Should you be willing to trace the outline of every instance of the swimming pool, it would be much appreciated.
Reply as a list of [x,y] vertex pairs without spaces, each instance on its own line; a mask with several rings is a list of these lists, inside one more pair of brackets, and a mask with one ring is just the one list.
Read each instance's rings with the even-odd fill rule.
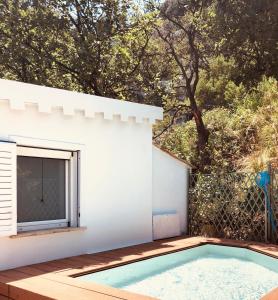
[[114,268],[78,277],[82,281],[90,281],[115,287],[164,300],[194,300],[205,299],[222,300],[227,299],[232,300],[259,299],[265,294],[274,288],[278,286],[278,260],[274,258],[244,248],[210,245],[201,246],[166,255],[156,257]]

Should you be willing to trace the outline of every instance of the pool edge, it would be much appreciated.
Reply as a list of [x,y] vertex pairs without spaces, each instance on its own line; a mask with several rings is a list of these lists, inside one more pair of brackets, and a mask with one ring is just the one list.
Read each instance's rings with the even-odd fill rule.
[[[27,295],[31,295],[29,299],[35,299],[44,300],[48,297],[56,299],[67,300],[72,299],[73,294],[77,292],[85,299],[98,300],[100,295],[105,295],[112,299],[139,300],[154,299],[147,296],[130,293],[107,286],[98,285],[93,283],[86,284],[76,278],[82,275],[116,267],[147,259],[185,250],[208,244],[244,248],[278,259],[278,245],[267,244],[251,242],[215,238],[197,237],[189,237],[183,236],[180,237],[156,241],[149,243],[122,248],[99,253],[81,255],[18,268],[0,272],[0,298],[7,299],[26,299]],[[274,289],[262,297],[263,300],[269,300],[278,299],[278,289]],[[58,297],[58,291],[63,290],[66,285],[67,294]],[[53,285],[55,289],[48,288]],[[85,297],[85,294],[91,296]]]

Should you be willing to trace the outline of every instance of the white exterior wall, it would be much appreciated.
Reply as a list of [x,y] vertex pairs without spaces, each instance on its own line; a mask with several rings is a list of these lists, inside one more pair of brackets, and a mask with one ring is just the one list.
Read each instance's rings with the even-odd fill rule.
[[186,233],[187,226],[188,206],[188,179],[190,167],[181,161],[171,156],[165,152],[154,146],[153,147],[153,215],[171,214],[176,213],[179,215],[181,230],[182,233]]
[[[39,112],[39,108],[44,106],[43,102],[30,105],[26,103],[18,105],[15,98],[8,102],[6,95],[1,97],[2,90],[0,91],[0,119],[0,140],[6,139],[14,141],[21,145],[44,147],[66,150],[81,150],[80,169],[80,226],[86,226],[87,230],[17,238],[0,237],[0,270],[86,253],[91,253],[136,244],[152,241],[152,122],[134,122],[145,116],[138,104],[127,103],[128,109],[124,117],[120,113],[126,109],[113,103],[116,114],[108,114],[113,120],[105,120],[106,111],[102,116],[95,115],[87,119],[83,112],[75,109],[72,113],[66,114],[67,106],[51,107],[49,112]],[[152,113],[147,118],[161,118],[162,110],[151,107]],[[32,96],[32,85],[27,85],[28,93]],[[52,93],[53,89],[44,88],[46,101],[48,90]],[[27,99],[26,92],[22,92],[22,97]],[[17,93],[17,99],[20,99],[20,88]],[[130,115],[135,116],[135,120],[128,119]],[[148,111],[148,107],[143,105],[143,110]],[[0,87],[6,83],[0,80]],[[59,90],[55,90],[58,98]],[[123,122],[120,118],[128,120]]]

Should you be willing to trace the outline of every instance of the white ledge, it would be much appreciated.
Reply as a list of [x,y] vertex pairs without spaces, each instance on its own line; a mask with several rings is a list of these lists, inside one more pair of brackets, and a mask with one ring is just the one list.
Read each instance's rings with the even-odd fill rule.
[[41,230],[37,230],[22,232],[18,232],[17,235],[13,235],[9,237],[13,239],[17,238],[21,238],[26,237],[43,235],[60,233],[67,232],[79,231],[83,231],[87,229],[87,227],[64,227],[62,228],[47,229]]
[[102,114],[104,119],[111,120],[119,116],[121,121],[127,121],[131,118],[139,123],[146,122],[152,124],[157,120],[161,120],[163,117],[163,109],[159,107],[118,100],[75,92],[59,89],[24,83],[15,81],[0,79],[0,100],[5,100],[9,102],[10,108],[12,110],[25,111],[29,105],[36,105],[39,113],[50,114],[56,108],[62,109],[62,113],[67,116],[73,116],[78,112],[82,112],[86,118],[94,118],[96,114]]

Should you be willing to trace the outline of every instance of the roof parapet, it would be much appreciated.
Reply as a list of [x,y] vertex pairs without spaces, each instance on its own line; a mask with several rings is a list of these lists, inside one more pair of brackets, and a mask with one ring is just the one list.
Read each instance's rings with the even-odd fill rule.
[[109,98],[86,94],[31,84],[8,80],[0,79],[0,100],[5,100],[9,102],[10,109],[22,111],[26,109],[28,105],[37,105],[39,113],[51,114],[54,109],[58,108],[62,109],[63,114],[67,116],[74,116],[78,110],[79,111],[83,112],[86,118],[95,118],[95,116],[101,114],[104,119],[111,120],[115,118],[120,118],[121,121],[125,122],[132,119],[137,123],[147,123],[154,124],[156,120],[163,120],[163,109],[158,107],[113,99]]

